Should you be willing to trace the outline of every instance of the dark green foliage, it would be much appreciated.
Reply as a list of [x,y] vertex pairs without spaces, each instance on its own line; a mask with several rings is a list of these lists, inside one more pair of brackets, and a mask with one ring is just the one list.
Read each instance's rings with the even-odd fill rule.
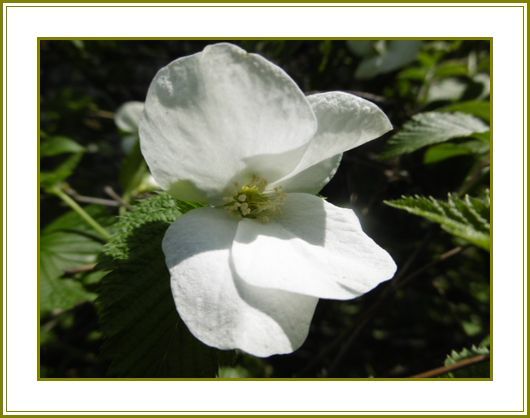
[[161,194],[139,203],[134,210],[121,217],[116,226],[116,233],[104,249],[100,267],[111,272],[102,279],[97,305],[99,306],[101,326],[104,336],[102,353],[110,362],[108,376],[131,377],[213,377],[217,373],[218,361],[216,351],[205,346],[193,337],[179,318],[171,295],[169,275],[161,248],[161,241],[168,226],[182,213],[191,207],[176,201],[167,194]]
[[400,131],[391,138],[387,143],[387,148],[383,155],[386,158],[396,157],[402,154],[410,153],[426,146],[435,144],[455,138],[469,137],[477,133],[482,133],[488,130],[488,126],[480,120],[472,116],[461,113],[449,113],[429,112],[415,115],[412,120],[406,123]]
[[490,202],[489,193],[482,199],[472,198],[466,195],[463,199],[450,194],[447,201],[438,200],[431,197],[415,196],[403,197],[400,199],[384,202],[390,206],[407,211],[412,214],[423,217],[433,222],[437,223],[446,231],[479,247],[489,251],[490,247]]
[[[42,231],[40,239],[40,308],[42,312],[48,312],[52,310],[64,310],[69,309],[81,302],[94,300],[95,294],[87,289],[83,284],[80,277],[72,276],[64,277],[67,272],[90,265],[96,261],[96,257],[102,247],[102,242],[81,219],[75,212],[69,212],[51,223]],[[104,221],[107,217],[106,211],[101,208],[92,206],[87,208],[87,212],[97,219]]]

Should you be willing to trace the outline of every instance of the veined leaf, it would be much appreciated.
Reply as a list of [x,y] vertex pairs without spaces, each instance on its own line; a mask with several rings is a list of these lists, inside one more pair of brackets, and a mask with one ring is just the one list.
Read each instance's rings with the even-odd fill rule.
[[404,124],[403,128],[399,132],[389,139],[386,150],[383,154],[383,158],[389,158],[412,152],[426,146],[447,141],[454,138],[460,138],[472,136],[473,134],[485,132],[489,130],[489,126],[479,119],[467,114],[461,113],[426,112],[415,115],[412,119]]
[[414,196],[403,197],[400,199],[384,202],[388,205],[408,212],[415,215],[420,216],[437,223],[446,231],[481,248],[489,251],[490,247],[490,231],[489,214],[490,202],[489,193],[482,199],[473,198],[466,195],[463,199],[450,194],[447,201],[437,200],[432,197]]
[[109,376],[135,377],[215,377],[218,367],[218,351],[204,345],[193,337],[178,316],[170,287],[170,279],[161,247],[161,242],[167,228],[182,213],[192,207],[176,200],[167,194],[161,194],[141,202],[135,209],[121,217],[117,225],[117,233],[105,247],[100,266],[111,272],[102,280],[97,304],[105,340],[102,350],[103,355],[110,360]]
[[[50,223],[42,232],[40,238],[40,308],[43,313],[56,309],[66,310],[71,308],[77,304],[86,301],[93,300],[96,296],[83,287],[81,282],[76,279],[63,277],[65,272],[94,263],[98,254],[102,248],[102,244],[99,238],[93,234],[76,212],[69,212]],[[100,221],[106,217],[108,217],[105,210],[99,207],[90,206],[85,209],[89,214]]]

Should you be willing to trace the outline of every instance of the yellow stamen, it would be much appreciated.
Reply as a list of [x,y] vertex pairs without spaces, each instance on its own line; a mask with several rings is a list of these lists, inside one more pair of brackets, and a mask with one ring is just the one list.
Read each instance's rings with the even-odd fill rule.
[[236,183],[236,193],[222,199],[226,202],[224,206],[229,212],[240,218],[245,218],[256,219],[263,223],[267,223],[274,217],[280,213],[285,198],[285,194],[279,186],[271,190],[266,190],[267,184],[266,180],[257,176],[253,176],[251,181],[241,187]]

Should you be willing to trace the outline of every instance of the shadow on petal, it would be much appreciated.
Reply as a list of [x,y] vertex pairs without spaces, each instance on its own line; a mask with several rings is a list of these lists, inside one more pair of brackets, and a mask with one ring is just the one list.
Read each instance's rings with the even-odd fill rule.
[[231,260],[230,265],[238,294],[249,305],[266,315],[279,325],[289,340],[293,352],[303,344],[307,337],[314,312],[318,302],[318,298],[280,290],[255,286],[248,283],[241,279],[235,271]]
[[[327,224],[324,204],[324,200],[308,194],[294,193],[287,194],[285,202],[279,215],[269,223],[263,223],[259,221],[251,219],[242,219],[235,239],[238,243],[249,244],[261,237],[269,237],[281,240],[300,240],[315,246],[324,246],[326,238],[326,228]],[[283,249],[271,245],[268,249],[268,252],[283,251]],[[311,257],[307,259],[310,261]]]
[[256,175],[265,179],[268,183],[272,183],[290,174],[296,167],[304,154],[308,144],[282,153],[253,155],[242,159],[245,166],[241,173],[245,174]]

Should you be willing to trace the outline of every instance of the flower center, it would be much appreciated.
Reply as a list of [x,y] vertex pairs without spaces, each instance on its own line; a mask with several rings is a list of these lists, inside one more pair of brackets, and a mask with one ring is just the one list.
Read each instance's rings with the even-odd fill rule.
[[266,180],[257,176],[253,176],[251,182],[240,187],[236,182],[236,193],[223,199],[226,203],[222,206],[231,213],[240,218],[245,218],[256,219],[264,223],[269,222],[272,218],[280,213],[285,198],[285,194],[279,186],[271,191],[265,191],[267,184]]

